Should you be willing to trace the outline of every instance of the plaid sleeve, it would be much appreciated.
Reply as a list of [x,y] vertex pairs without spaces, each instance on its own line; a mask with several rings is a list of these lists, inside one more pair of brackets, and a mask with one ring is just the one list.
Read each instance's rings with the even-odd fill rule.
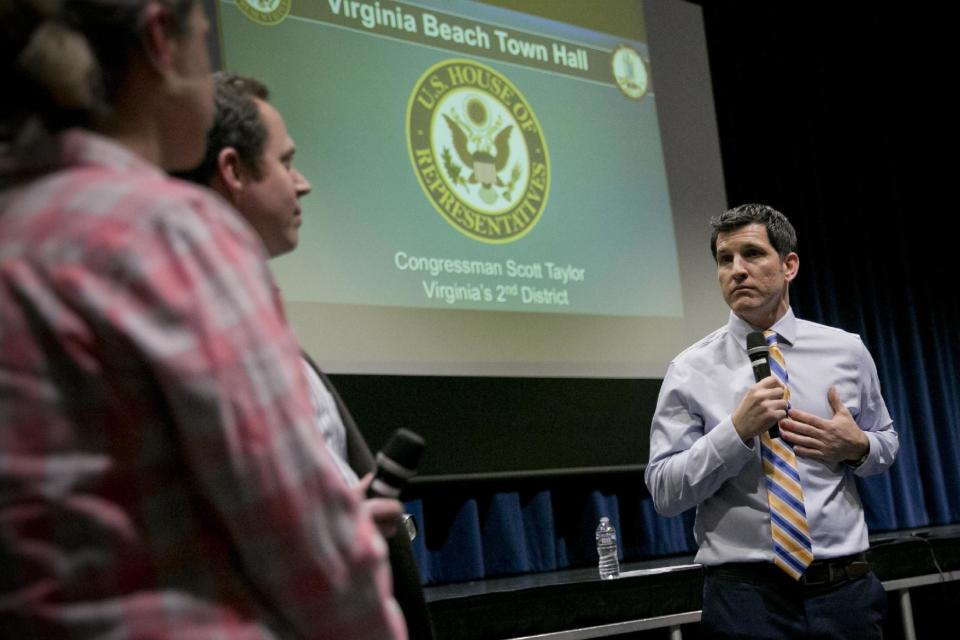
[[187,193],[193,205],[185,208],[182,197],[153,201],[140,229],[118,230],[111,242],[111,261],[73,285],[86,304],[96,304],[111,327],[119,327],[130,348],[140,351],[160,386],[195,483],[225,525],[239,554],[243,571],[279,617],[304,638],[406,638],[404,623],[392,595],[385,544],[363,507],[339,479],[317,429],[311,428],[312,415],[297,344],[283,317],[263,254],[253,237],[218,201],[196,189],[173,185],[174,189]]

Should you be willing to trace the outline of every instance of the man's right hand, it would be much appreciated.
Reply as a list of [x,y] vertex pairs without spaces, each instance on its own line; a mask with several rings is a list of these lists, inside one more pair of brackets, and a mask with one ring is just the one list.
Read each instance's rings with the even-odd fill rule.
[[787,402],[784,398],[784,388],[777,378],[771,375],[758,382],[750,388],[733,413],[731,417],[733,424],[741,439],[745,442],[767,430],[786,416]]
[[354,486],[354,492],[361,501],[365,510],[369,513],[383,538],[391,538],[397,533],[403,521],[403,505],[399,500],[383,497],[367,497],[366,493],[374,477],[374,473],[370,472],[363,477],[358,484]]

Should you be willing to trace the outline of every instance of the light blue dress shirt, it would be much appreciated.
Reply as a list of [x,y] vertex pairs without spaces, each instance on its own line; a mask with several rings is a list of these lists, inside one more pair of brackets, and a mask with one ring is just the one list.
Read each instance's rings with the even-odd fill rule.
[[[746,350],[746,335],[754,329],[731,312],[728,324],[685,350],[671,362],[661,388],[650,436],[650,460],[644,477],[659,513],[673,516],[696,506],[695,536],[699,546],[696,561],[708,565],[746,561],[769,561],[773,560],[765,477],[762,471],[758,438],[744,444],[734,427],[730,416],[755,380]],[[827,396],[831,384],[870,442],[868,458],[856,470],[844,462],[826,463],[797,456],[815,559],[833,558],[866,550],[869,544],[862,506],[853,476],[877,474],[892,465],[900,443],[881,395],[875,364],[857,335],[796,318],[791,309],[773,326],[788,369],[792,407],[829,419],[834,415]]]

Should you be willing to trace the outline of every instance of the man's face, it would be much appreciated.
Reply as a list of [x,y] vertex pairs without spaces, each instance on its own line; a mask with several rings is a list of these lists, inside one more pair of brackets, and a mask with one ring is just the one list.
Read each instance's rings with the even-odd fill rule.
[[791,252],[783,260],[769,241],[766,228],[763,224],[753,223],[728,232],[720,232],[716,242],[718,277],[725,302],[740,318],[757,328],[766,329],[782,316],[789,304],[788,285],[796,276],[799,261],[798,254]]
[[195,166],[202,158],[207,132],[212,124],[215,111],[213,95],[214,88],[207,46],[207,37],[210,25],[201,3],[197,0],[190,12],[184,32],[173,38],[172,72],[169,77],[168,89],[172,98],[165,105],[165,129],[168,133],[163,139],[170,141],[164,154],[166,168],[172,170],[183,169]]
[[244,185],[237,198],[236,207],[254,228],[262,240],[270,256],[275,257],[292,251],[298,245],[301,211],[299,199],[310,191],[310,184],[293,165],[295,146],[287,131],[283,118],[271,104],[255,98],[268,135],[260,161],[260,177],[256,178],[249,170],[244,172]]

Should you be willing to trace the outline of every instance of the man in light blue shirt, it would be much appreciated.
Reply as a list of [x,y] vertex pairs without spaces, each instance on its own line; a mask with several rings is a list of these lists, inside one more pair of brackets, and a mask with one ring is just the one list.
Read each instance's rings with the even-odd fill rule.
[[[662,386],[652,426],[646,481],[659,513],[672,516],[696,506],[695,536],[699,545],[697,561],[706,565],[702,627],[709,637],[793,638],[798,637],[880,638],[885,603],[883,589],[862,556],[869,545],[863,510],[853,477],[879,473],[892,465],[899,442],[882,397],[873,360],[857,335],[796,318],[789,304],[789,285],[799,271],[795,231],[784,215],[765,205],[741,205],[712,220],[711,249],[716,260],[722,294],[731,311],[728,324],[685,350],[671,362]],[[798,581],[772,564],[771,519],[759,437],[774,424],[795,452],[814,561]],[[755,383],[745,344],[748,332],[773,329],[789,375],[789,405],[781,382],[774,375]]]

